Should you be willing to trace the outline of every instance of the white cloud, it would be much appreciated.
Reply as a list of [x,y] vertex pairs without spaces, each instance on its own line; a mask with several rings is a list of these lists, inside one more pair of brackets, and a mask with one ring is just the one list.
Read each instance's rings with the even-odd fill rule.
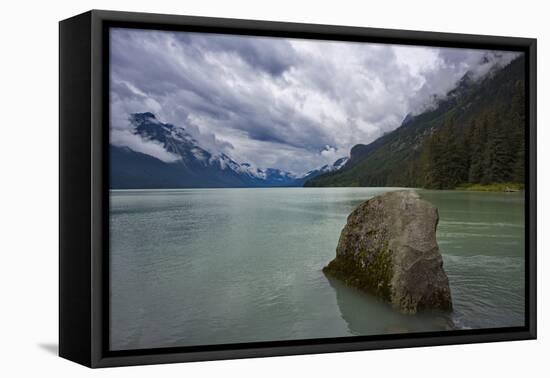
[[125,130],[113,129],[111,132],[111,145],[127,147],[137,152],[145,154],[156,158],[167,163],[171,163],[179,160],[181,158],[177,155],[169,152],[160,143],[143,139],[138,135],[131,133],[130,130]]

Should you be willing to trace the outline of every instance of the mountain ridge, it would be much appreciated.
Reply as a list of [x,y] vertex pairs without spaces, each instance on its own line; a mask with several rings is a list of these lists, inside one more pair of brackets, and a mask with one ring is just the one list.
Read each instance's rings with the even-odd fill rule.
[[174,161],[167,162],[146,153],[136,151],[127,146],[111,144],[110,149],[111,159],[111,188],[116,189],[149,188],[157,188],[260,187],[289,187],[302,186],[305,181],[314,177],[319,174],[341,168],[346,163],[347,158],[338,159],[334,164],[324,166],[318,169],[312,170],[301,176],[275,168],[254,168],[248,163],[238,163],[226,154],[213,154],[200,146],[198,142],[182,128],[166,123],[160,122],[153,113],[149,112],[131,114],[129,118],[132,134],[138,136],[145,142],[155,143],[160,145],[170,156],[174,157]]
[[[519,145],[523,139],[525,125],[524,102],[525,58],[520,56],[507,65],[477,81],[472,80],[469,73],[442,99],[438,100],[437,105],[411,117],[407,116],[399,127],[368,144],[357,144],[350,150],[350,162],[339,171],[322,174],[305,182],[304,186],[404,186],[440,189],[451,189],[466,183],[503,182],[502,180],[518,181],[522,177],[512,175],[513,165],[522,166],[522,146],[515,147],[512,142],[503,147],[507,134]],[[470,175],[470,170],[481,161],[484,165],[482,175]],[[474,147],[480,145],[491,152],[483,155],[477,147],[477,156],[473,152]],[[497,162],[499,154],[509,155],[505,161]],[[497,171],[505,172],[497,175]],[[447,179],[445,174],[452,178]]]

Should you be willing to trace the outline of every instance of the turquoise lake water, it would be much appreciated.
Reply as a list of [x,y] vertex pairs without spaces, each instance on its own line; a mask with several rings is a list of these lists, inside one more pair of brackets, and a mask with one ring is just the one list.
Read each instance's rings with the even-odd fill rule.
[[111,303],[111,350],[335,337],[444,330],[452,324],[459,329],[467,329],[522,326],[524,322],[524,198],[522,193],[488,193],[418,190],[421,196],[438,207],[440,216],[437,237],[450,283],[454,310],[449,316],[434,314],[402,315],[380,300],[325,276],[321,270],[334,256],[338,238],[349,213],[360,203],[391,188],[263,188],[259,189],[207,189],[111,191],[111,247],[110,251]]

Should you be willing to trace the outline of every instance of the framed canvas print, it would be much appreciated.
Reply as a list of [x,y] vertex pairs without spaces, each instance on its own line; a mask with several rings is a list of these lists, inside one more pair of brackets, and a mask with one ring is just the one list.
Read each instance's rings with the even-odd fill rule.
[[527,339],[536,338],[536,151],[536,41],[532,39],[101,11],[92,11],[60,22],[60,356],[88,366],[98,367]]

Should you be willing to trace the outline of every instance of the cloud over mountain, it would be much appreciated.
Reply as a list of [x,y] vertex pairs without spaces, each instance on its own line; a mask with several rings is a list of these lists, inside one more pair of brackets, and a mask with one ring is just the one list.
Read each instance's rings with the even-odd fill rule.
[[347,155],[351,147],[358,143],[368,143],[398,126],[407,114],[417,112],[428,106],[435,96],[444,96],[466,72],[471,71],[474,78],[481,77],[498,65],[505,65],[514,57],[515,53],[474,50],[306,40],[125,29],[112,29],[111,34],[111,121],[113,143],[141,148],[140,152],[168,161],[175,157],[158,150],[159,145],[136,146],[141,141],[130,138],[128,114],[151,111],[162,121],[183,126],[202,146],[215,153],[225,153],[240,162],[249,162],[257,167],[274,167],[301,174],[315,167],[334,162],[334,158]]

